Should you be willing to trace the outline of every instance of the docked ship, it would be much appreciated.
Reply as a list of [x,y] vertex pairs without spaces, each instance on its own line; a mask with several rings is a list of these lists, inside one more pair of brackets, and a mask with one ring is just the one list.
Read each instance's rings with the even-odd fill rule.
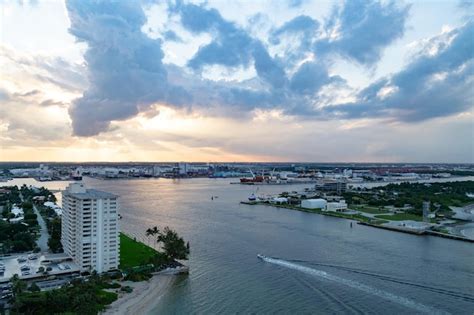
[[242,178],[240,179],[240,183],[245,184],[262,183],[264,182],[265,178],[264,176],[255,176],[251,178]]
[[250,178],[246,177],[244,178],[240,178],[240,183],[243,184],[251,184],[262,183],[267,180],[268,180],[268,176],[264,176],[263,172],[262,171],[262,175],[256,175],[251,171],[253,170],[249,169],[250,173],[253,176]]

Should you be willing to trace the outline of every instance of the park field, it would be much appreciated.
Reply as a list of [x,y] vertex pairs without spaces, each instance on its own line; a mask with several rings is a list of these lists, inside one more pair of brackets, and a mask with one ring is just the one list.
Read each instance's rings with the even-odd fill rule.
[[124,233],[120,233],[120,264],[119,268],[123,270],[129,268],[148,264],[150,261],[150,259],[158,253],[156,250],[142,243],[131,238]]

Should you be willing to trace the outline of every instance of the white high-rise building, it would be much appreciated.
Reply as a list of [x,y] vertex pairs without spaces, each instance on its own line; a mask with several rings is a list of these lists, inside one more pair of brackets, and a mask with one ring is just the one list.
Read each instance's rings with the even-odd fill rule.
[[118,196],[113,194],[92,189],[86,189],[85,185],[81,183],[71,183],[63,193],[62,198],[62,231],[61,240],[65,253],[71,256],[82,271],[90,271],[95,270],[99,273],[118,268],[119,262],[119,218],[118,213],[119,209]]

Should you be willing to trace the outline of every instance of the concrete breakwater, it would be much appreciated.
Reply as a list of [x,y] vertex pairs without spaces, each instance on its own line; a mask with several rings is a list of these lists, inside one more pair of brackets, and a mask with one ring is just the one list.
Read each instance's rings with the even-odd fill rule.
[[474,243],[474,240],[472,239],[467,238],[450,234],[443,233],[430,230],[417,231],[417,230],[410,229],[399,227],[390,226],[382,225],[378,225],[360,221],[358,224],[363,225],[369,226],[377,228],[389,230],[399,232],[411,234],[422,236],[423,235],[428,235],[447,238],[457,240],[469,242]]
[[187,266],[178,266],[180,267],[171,268],[167,268],[158,272],[152,273],[152,275],[174,275],[185,274],[189,274],[189,267]]

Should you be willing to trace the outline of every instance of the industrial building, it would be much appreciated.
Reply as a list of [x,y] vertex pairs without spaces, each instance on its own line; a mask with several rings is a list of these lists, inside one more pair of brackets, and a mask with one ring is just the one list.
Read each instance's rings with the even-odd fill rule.
[[302,208],[311,209],[320,209],[324,210],[326,207],[327,201],[323,199],[307,199],[301,201],[301,206]]
[[72,257],[74,261],[79,267],[81,271],[90,271],[94,270],[100,273],[110,270],[117,269],[119,264],[119,232],[118,213],[119,209],[118,196],[105,192],[92,189],[88,189],[81,183],[71,183],[63,193],[62,202],[62,233],[61,240],[65,253]]
[[320,199],[310,199],[302,200],[301,203],[301,207],[307,209],[319,209],[325,211],[343,212],[347,210],[347,203],[343,200],[328,202],[327,200],[319,198]]
[[343,212],[347,210],[347,203],[344,201],[346,200],[342,200],[338,202],[328,202],[326,206],[326,211]]
[[331,179],[322,179],[317,182],[315,186],[315,190],[318,191],[331,191],[340,194],[347,191],[347,183],[345,180],[341,179],[335,179],[337,180]]

